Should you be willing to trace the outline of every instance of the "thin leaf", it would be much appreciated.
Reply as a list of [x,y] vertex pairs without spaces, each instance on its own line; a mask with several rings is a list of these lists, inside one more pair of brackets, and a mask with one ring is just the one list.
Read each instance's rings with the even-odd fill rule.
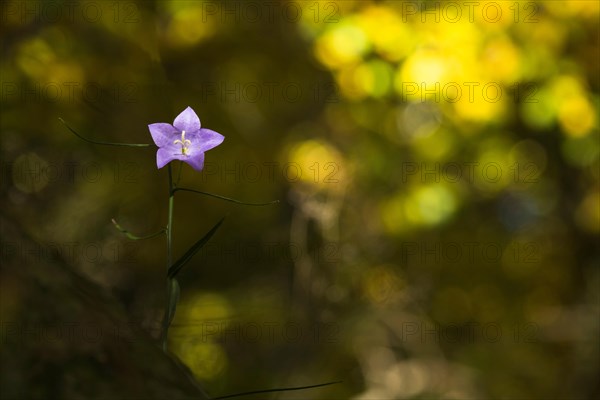
[[215,226],[199,240],[178,260],[169,268],[168,275],[169,278],[174,278],[177,274],[190,259],[207,243],[217,230],[224,221],[225,217],[223,217]]
[[162,339],[161,337],[163,350],[167,350],[167,344],[168,330],[171,323],[175,315],[176,307],[180,297],[180,287],[177,280],[173,278],[168,280],[168,303],[165,312],[163,320]]
[[212,399],[214,400],[223,399],[241,396],[264,393],[276,392],[301,390],[314,388],[326,386],[340,383],[343,381],[334,381],[336,382],[331,382],[320,384],[300,387],[282,388],[271,389],[263,390],[259,390],[246,392],[216,397]]
[[119,146],[130,147],[147,147],[151,145],[149,144],[122,143],[107,142],[92,140],[87,138],[78,133],[65,122],[62,118],[58,118],[60,122],[64,124],[71,132],[79,138],[87,142],[99,145]]
[[187,188],[175,188],[172,192],[183,191],[191,192],[201,194],[216,198],[235,203],[244,205],[255,206],[264,206],[272,204],[279,203],[279,200],[275,200],[270,202],[264,203],[250,203],[244,202],[226,197],[210,193],[196,190]]
[[135,240],[143,240],[152,238],[160,235],[165,233],[167,231],[164,229],[149,235],[143,236],[137,236],[128,231],[120,226],[116,221],[114,218],[111,220],[116,229],[118,230],[130,239]]
[[168,326],[170,326],[175,314],[177,304],[179,300],[180,296],[180,287],[178,281],[174,278],[170,278],[170,294],[169,299],[170,299],[168,307],[168,315],[167,322]]

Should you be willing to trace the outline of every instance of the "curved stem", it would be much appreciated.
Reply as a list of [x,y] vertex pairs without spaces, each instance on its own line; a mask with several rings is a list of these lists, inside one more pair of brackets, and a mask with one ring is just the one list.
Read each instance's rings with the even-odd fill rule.
[[227,197],[214,194],[197,190],[186,188],[175,188],[172,192],[183,191],[190,192],[194,193],[201,194],[212,197],[242,205],[257,206],[264,206],[272,204],[279,203],[279,200],[275,200],[270,202],[264,203],[248,203],[229,198]]
[[81,135],[68,125],[62,118],[58,118],[60,122],[64,124],[71,132],[79,138],[87,142],[99,145],[119,146],[130,147],[147,147],[151,145],[145,143],[144,144],[126,143],[119,143],[99,141],[89,139]]
[[162,234],[166,233],[166,229],[162,229],[152,234],[150,234],[143,236],[138,236],[133,234],[127,230],[121,227],[114,218],[111,220],[116,229],[118,230],[131,240],[143,240],[153,238]]

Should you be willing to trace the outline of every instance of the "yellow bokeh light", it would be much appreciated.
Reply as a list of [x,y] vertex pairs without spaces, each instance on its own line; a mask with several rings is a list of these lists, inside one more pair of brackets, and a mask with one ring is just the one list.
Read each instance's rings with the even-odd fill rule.
[[583,88],[583,84],[580,78],[576,76],[570,75],[560,75],[553,80],[551,86],[552,93],[555,98],[559,100],[566,98],[578,97],[585,93],[585,89]]
[[[446,60],[436,51],[430,50],[421,50],[410,56],[402,65],[396,75],[394,85],[397,92],[409,100],[417,101],[421,101],[428,96],[431,97],[432,95],[423,96],[421,89],[424,84],[426,90],[434,88],[447,81],[448,75],[448,69]],[[419,89],[415,94],[412,89],[416,84]]]
[[17,63],[22,70],[31,77],[35,77],[37,78],[44,75],[48,65],[56,61],[56,56],[46,41],[40,38],[36,38],[25,42],[20,47],[17,59]]
[[363,30],[353,21],[349,20],[328,31],[318,39],[316,43],[315,52],[317,59],[325,65],[333,69],[339,68],[345,65],[354,63],[362,59],[362,57],[368,50],[370,46],[367,36]]
[[[24,42],[19,48],[16,62],[20,69],[30,78],[34,85],[41,85],[34,88],[41,93],[47,92],[49,96],[65,101],[71,98],[62,94],[68,90],[65,83],[72,84],[74,83],[81,84],[84,78],[83,68],[75,63],[61,58],[54,47],[46,40],[40,38],[36,38]],[[55,31],[47,31],[47,35],[54,40],[60,40]]]
[[409,29],[394,10],[385,6],[369,6],[361,12],[359,22],[368,36],[375,49],[382,57],[391,61],[399,61],[408,55],[415,45],[415,41]]
[[487,84],[483,85],[480,84],[473,89],[474,95],[470,98],[468,94],[464,93],[453,105],[457,116],[465,120],[476,122],[482,122],[499,121],[504,117],[507,111],[507,94],[503,87],[498,86],[492,87]]
[[364,79],[359,71],[360,65],[349,65],[344,67],[337,73],[336,78],[340,92],[344,97],[350,100],[361,100],[367,97],[368,94],[363,81]]
[[337,192],[342,190],[348,182],[348,167],[339,151],[330,144],[322,140],[317,140],[311,139],[293,145],[288,152],[288,158],[289,162],[286,166],[286,173],[290,182],[299,181],[310,185],[316,188]]
[[600,3],[596,1],[582,0],[568,0],[559,2],[552,0],[544,0],[544,7],[554,15],[562,18],[567,17],[583,17],[591,20],[596,19],[600,13]]
[[600,13],[600,3],[596,1],[578,0],[567,0],[567,8],[574,11],[577,14],[591,19],[598,16]]
[[585,136],[597,126],[597,111],[588,99],[586,95],[586,90],[581,79],[575,76],[569,75],[560,75],[551,82],[548,87],[548,94],[551,98],[550,103],[554,109],[563,132],[567,135],[575,138]]
[[587,99],[582,96],[575,96],[563,100],[559,106],[558,113],[558,119],[564,132],[568,135],[574,137],[581,137],[586,135],[597,125],[597,118],[596,111]]
[[455,194],[449,188],[442,184],[433,184],[425,186],[418,186],[413,190],[409,194],[404,205],[407,219],[411,220],[413,223],[421,225],[436,225],[445,221],[453,215],[458,206],[458,200]]
[[171,326],[169,338],[172,351],[185,362],[199,379],[214,379],[223,373],[227,365],[227,357],[220,345],[215,342],[222,334],[226,334],[229,327],[232,310],[231,306],[225,297],[214,293],[197,293],[190,297],[181,301]]
[[213,329],[215,324],[221,329],[226,328],[229,323],[229,319],[232,313],[231,307],[228,301],[223,297],[216,294],[208,293],[197,293],[193,297],[186,299],[182,299],[181,304],[177,307],[177,311],[172,324],[172,328],[174,341],[191,336],[202,337],[204,342],[216,339],[220,331]]
[[338,75],[338,81],[340,85],[340,91],[347,98],[356,100],[369,96],[378,98],[386,95],[389,91],[391,84],[392,67],[384,61],[378,60],[367,62],[356,66],[352,66],[342,69]]
[[565,26],[552,19],[546,18],[541,18],[536,24],[517,24],[515,28],[519,34],[520,38],[525,41],[523,44],[523,51],[521,54],[525,76],[530,79],[538,77],[548,77],[548,74],[556,70],[556,67],[549,63],[549,61],[559,56],[565,42],[567,33]]
[[447,62],[446,65],[449,72],[448,77],[452,79],[456,78],[454,75],[465,69],[475,71],[480,67],[477,64],[478,50],[484,37],[483,33],[476,24],[470,23],[467,17],[455,23],[448,22],[444,18],[437,22],[432,19],[427,19],[427,23],[417,24],[414,28],[414,33],[417,44],[416,49],[413,54],[425,50],[434,50],[444,57]]
[[527,3],[520,1],[511,2],[505,1],[500,1],[486,0],[481,2],[477,2],[477,20],[484,29],[495,32],[505,30],[515,24],[515,20],[523,22],[526,19],[531,23],[540,19],[536,12],[531,13],[527,7]]
[[492,80],[510,84],[516,81],[520,78],[520,66],[521,58],[517,48],[507,37],[503,37],[491,41],[486,45],[481,57],[481,63],[482,69],[486,71],[490,79]]
[[228,363],[227,356],[222,347],[218,344],[207,342],[203,342],[196,338],[189,338],[178,343],[173,348],[174,353],[188,366],[199,380],[214,380],[224,373]]
[[216,31],[213,18],[207,18],[200,5],[195,5],[192,3],[187,3],[187,7],[176,9],[173,12],[172,18],[169,22],[166,33],[166,38],[169,43],[174,46],[193,46],[211,37]]

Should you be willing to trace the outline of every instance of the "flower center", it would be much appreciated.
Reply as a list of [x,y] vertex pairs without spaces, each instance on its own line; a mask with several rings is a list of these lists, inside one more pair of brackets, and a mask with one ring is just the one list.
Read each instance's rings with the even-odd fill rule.
[[191,141],[187,139],[185,139],[185,131],[182,131],[181,135],[181,139],[178,139],[173,142],[173,144],[181,144],[181,154],[188,156],[189,146],[191,146]]

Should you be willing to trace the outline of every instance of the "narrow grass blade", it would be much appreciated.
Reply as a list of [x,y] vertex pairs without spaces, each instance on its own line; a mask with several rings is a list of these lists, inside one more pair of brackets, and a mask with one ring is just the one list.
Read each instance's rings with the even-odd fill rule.
[[225,217],[223,217],[215,226],[199,240],[179,259],[171,266],[168,272],[168,278],[174,278],[188,261],[206,244],[218,229],[224,221]]
[[168,279],[168,292],[167,294],[168,302],[167,306],[162,323],[162,330],[161,339],[163,350],[166,351],[167,347],[168,329],[174,317],[176,309],[180,296],[180,287],[176,279]]

